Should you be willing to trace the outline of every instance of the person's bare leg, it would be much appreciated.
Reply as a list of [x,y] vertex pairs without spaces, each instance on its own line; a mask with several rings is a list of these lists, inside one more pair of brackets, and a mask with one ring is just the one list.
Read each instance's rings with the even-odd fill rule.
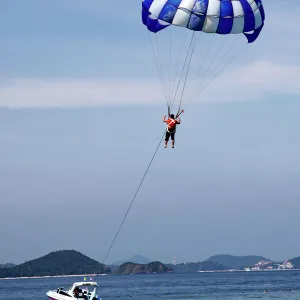
[[167,143],[169,142],[165,141],[165,145],[164,148],[167,148]]
[[173,139],[172,142],[172,148],[174,148],[175,141]]

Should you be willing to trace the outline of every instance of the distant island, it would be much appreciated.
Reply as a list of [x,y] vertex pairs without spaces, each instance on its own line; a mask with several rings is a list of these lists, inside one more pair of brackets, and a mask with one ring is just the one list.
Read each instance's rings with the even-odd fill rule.
[[174,270],[170,267],[166,266],[160,262],[152,262],[148,264],[138,264],[130,262],[129,262],[122,264],[115,272],[115,274],[125,275],[126,274],[139,274],[160,273],[171,272]]
[[15,277],[29,277],[52,276],[67,275],[90,274],[110,274],[111,272],[109,267],[98,262],[84,255],[79,252],[73,250],[69,251],[67,250],[54,252],[40,258],[25,262],[25,263],[8,268],[0,268],[0,278]]
[[103,274],[107,275],[112,274],[130,274],[159,273],[171,271],[171,268],[167,267],[160,262],[154,262],[146,264],[125,263],[112,271],[110,267],[86,256],[81,253],[74,250],[63,250],[59,251],[53,252],[40,258],[29,261],[19,265],[8,264],[0,266],[0,278],[38,277],[51,276],[85,275],[92,275]]
[[[242,271],[260,271],[283,270],[300,270],[300,257],[296,257],[282,262],[276,262],[261,256],[244,256],[222,255],[216,255],[209,258],[204,261],[174,264],[164,264],[160,261],[150,262],[147,258],[140,256],[136,256],[132,257],[134,261],[119,261],[120,265],[115,264],[110,266],[102,264],[97,261],[86,256],[81,253],[74,250],[64,250],[53,252],[45,256],[17,265],[11,264],[0,265],[0,278],[40,277],[49,276],[89,275],[96,275],[100,274],[111,275],[144,274],[165,273],[169,272],[180,273],[211,272]],[[147,263],[137,263],[138,260]]]

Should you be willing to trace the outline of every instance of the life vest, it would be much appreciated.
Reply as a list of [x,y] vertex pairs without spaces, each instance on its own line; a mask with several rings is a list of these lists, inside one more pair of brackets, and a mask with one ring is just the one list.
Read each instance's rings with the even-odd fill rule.
[[169,118],[167,121],[167,127],[168,131],[174,131],[176,129],[176,125],[177,121],[175,119]]

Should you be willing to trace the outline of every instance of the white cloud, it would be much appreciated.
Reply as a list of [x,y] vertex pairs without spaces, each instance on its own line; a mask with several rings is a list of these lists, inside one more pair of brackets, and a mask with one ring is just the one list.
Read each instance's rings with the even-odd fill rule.
[[[143,105],[164,104],[164,99],[159,81],[142,79],[107,80],[84,79],[80,80],[72,79],[46,79],[44,80],[32,78],[33,79],[15,79],[8,82],[0,89],[0,107],[21,108],[25,108],[86,107],[97,107],[123,105]],[[252,64],[237,68],[233,71],[225,73],[221,77],[216,80],[206,89],[201,98],[209,102],[250,100],[255,99],[262,99],[267,95],[277,95],[300,94],[300,66],[284,65],[263,61],[259,61]]]
[[300,94],[300,66],[296,66],[280,64],[264,61],[257,61],[257,62],[240,67],[230,72],[225,73],[221,76],[213,81],[205,90],[201,96],[204,102],[240,101],[245,101],[265,98],[267,96]]
[[9,107],[13,108],[30,107],[44,108],[65,107],[93,107],[110,106],[128,104],[138,104],[153,103],[156,99],[160,97],[160,92],[159,87],[156,82],[148,82],[137,80],[112,81],[98,80],[90,80],[86,79],[78,80],[74,79],[50,80],[32,79],[28,80],[20,79],[15,79],[0,90],[0,107]]

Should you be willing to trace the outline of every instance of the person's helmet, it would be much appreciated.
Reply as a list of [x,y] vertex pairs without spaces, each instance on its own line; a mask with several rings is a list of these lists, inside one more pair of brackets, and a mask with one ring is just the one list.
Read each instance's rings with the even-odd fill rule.
[[171,114],[170,117],[174,119],[174,114]]

